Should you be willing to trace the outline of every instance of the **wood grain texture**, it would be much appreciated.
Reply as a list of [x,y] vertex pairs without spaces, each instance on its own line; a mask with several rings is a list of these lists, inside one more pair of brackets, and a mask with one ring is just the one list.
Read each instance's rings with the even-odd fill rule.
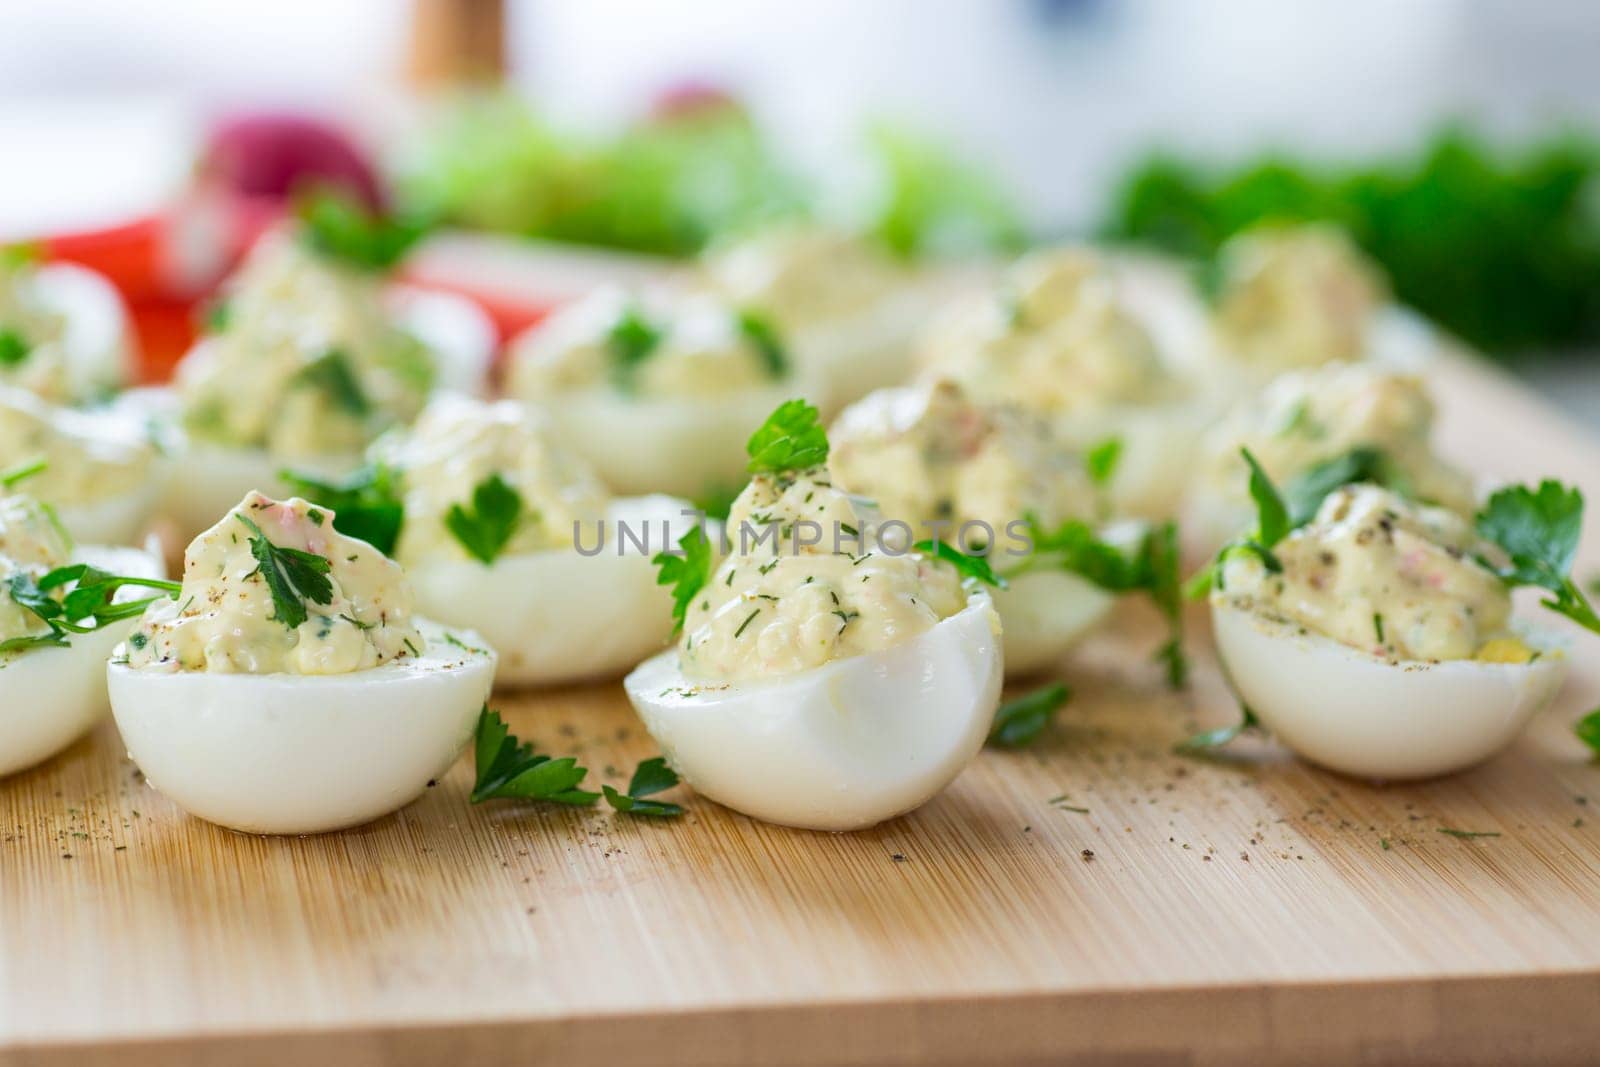
[[[763,826],[684,793],[690,812],[675,825],[506,803],[469,807],[466,760],[410,809],[358,831],[302,840],[242,837],[185,817],[140,780],[109,725],[46,766],[0,783],[0,1064],[336,1062],[361,1065],[614,1062],[675,1064],[1168,1062],[1249,1063],[1410,1059],[1441,1063],[1594,1062],[1600,1040],[1600,773],[1565,727],[1600,698],[1600,671],[1582,642],[1562,700],[1509,753],[1466,775],[1418,785],[1378,786],[1325,774],[1255,740],[1216,763],[1174,757],[1170,745],[1197,725],[1221,724],[1237,714],[1196,631],[1194,690],[1174,697],[1146,658],[1158,631],[1140,605],[1129,605],[1063,669],[1077,693],[1057,732],[1029,752],[988,752],[925,809],[868,832],[836,836]],[[1433,372],[1447,454],[1510,478],[1558,473],[1600,498],[1600,447],[1537,401],[1483,368],[1449,361]],[[614,685],[498,700],[516,732],[550,750],[576,753],[611,784],[655,751]],[[1600,523],[1592,523],[1580,575],[1600,568]],[[1497,832],[1500,837],[1459,840],[1439,828]]]

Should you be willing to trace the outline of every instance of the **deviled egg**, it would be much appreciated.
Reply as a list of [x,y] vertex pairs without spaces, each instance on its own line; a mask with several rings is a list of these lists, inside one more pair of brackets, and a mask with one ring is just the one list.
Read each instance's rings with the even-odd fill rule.
[[786,398],[797,393],[826,404],[825,387],[792,358],[785,341],[766,324],[706,295],[642,297],[605,289],[558,312],[513,342],[507,392],[544,412],[558,437],[590,464],[612,491],[628,494],[660,492],[695,498],[736,486],[742,476],[739,450],[746,431]]
[[1326,497],[1310,522],[1268,545],[1261,536],[1224,551],[1215,568],[1210,599],[1215,636],[1228,676],[1243,703],[1274,735],[1304,758],[1339,772],[1379,779],[1419,778],[1449,773],[1474,765],[1504,748],[1559,688],[1567,670],[1564,654],[1512,620],[1511,598],[1501,576],[1480,561],[1496,550],[1480,541],[1469,521],[1448,509],[1424,506],[1376,485],[1358,484],[1337,489]]
[[583,461],[562,447],[536,413],[513,400],[488,404],[456,395],[435,398],[410,430],[381,440],[370,453],[375,466],[392,471],[403,501],[403,522],[393,554],[412,580],[419,611],[444,623],[474,627],[498,653],[500,683],[551,684],[620,673],[662,646],[671,635],[670,595],[658,585],[651,555],[672,545],[695,521],[690,503],[666,496],[612,498]]
[[[283,487],[277,472],[286,466],[335,476],[360,465],[362,451],[381,431],[414,417],[439,382],[480,384],[489,359],[481,337],[455,349],[407,328],[406,313],[429,322],[428,306],[445,297],[417,296],[392,304],[381,272],[321,250],[304,224],[266,234],[227,287],[212,329],[179,364],[174,383],[176,418],[184,437],[182,475],[170,485],[165,508],[187,537],[202,529],[252,487]],[[156,396],[146,402],[158,416],[163,405]]]
[[999,291],[954,311],[931,329],[922,360],[925,376],[955,379],[980,401],[1014,404],[1050,416],[1066,441],[1085,451],[1115,439],[1120,456],[1108,488],[1118,514],[1159,518],[1173,514],[1185,480],[1188,457],[1215,410],[1210,397],[1163,357],[1141,322],[1126,309],[1110,266],[1091,250],[1070,248],[1032,254],[1018,262]]
[[812,829],[845,830],[865,827],[914,809],[944,788],[977,753],[992,723],[1004,671],[999,624],[990,595],[964,580],[950,559],[964,559],[947,548],[934,554],[873,543],[871,508],[834,485],[824,466],[828,446],[813,409],[787,403],[751,440],[753,478],[735,502],[727,526],[730,556],[714,567],[710,547],[699,530],[684,539],[683,554],[663,563],[663,577],[672,579],[684,627],[677,646],[645,662],[624,680],[629,698],[670,762],[701,794],[762,820]]
[[13,773],[48,759],[88,731],[108,710],[103,663],[133,625],[132,616],[124,614],[128,600],[164,587],[161,561],[138,548],[76,547],[48,507],[20,493],[0,495],[0,709],[0,776]]
[[894,520],[911,532],[908,541],[939,540],[988,550],[992,567],[1004,574],[1013,567],[1023,571],[992,595],[1003,624],[1007,673],[1021,674],[1047,667],[1111,609],[1113,595],[1062,566],[1027,567],[1038,531],[1054,531],[1067,522],[1087,523],[1098,519],[1101,506],[1082,457],[1053,434],[1048,421],[1010,405],[977,403],[955,382],[944,382],[876,392],[844,411],[831,428],[829,468],[837,484],[875,502],[884,526]]
[[131,335],[125,308],[114,286],[98,273],[70,263],[40,263],[29,246],[0,246],[0,383],[22,387],[56,404],[83,403],[96,400],[125,385],[132,373]]
[[28,494],[52,506],[73,538],[88,544],[129,545],[140,543],[160,492],[159,456],[140,429],[130,421],[108,411],[91,413],[56,407],[20,388],[0,386],[0,473],[24,482]]
[[703,282],[733,306],[768,318],[791,347],[796,361],[818,373],[836,402],[848,403],[876,389],[903,383],[912,373],[914,342],[935,302],[931,286],[864,239],[839,231],[798,224],[773,227],[713,249],[701,261]]
[[1337,363],[1280,376],[1257,397],[1240,404],[1206,435],[1185,509],[1184,533],[1192,549],[1207,557],[1252,519],[1253,509],[1248,489],[1249,471],[1240,460],[1240,449],[1249,449],[1271,480],[1286,487],[1326,465],[1350,465],[1344,480],[1382,475],[1385,483],[1404,487],[1406,495],[1470,516],[1476,504],[1472,478],[1434,455],[1430,442],[1435,408],[1421,379],[1368,364]]
[[451,765],[467,742],[491,687],[496,658],[476,634],[414,617],[412,592],[400,567],[367,543],[337,533],[332,513],[297,498],[279,503],[253,492],[188,546],[181,592],[150,606],[107,669],[112,709],[130,756],[153,786],[193,815],[245,832],[299,834],[359,825],[405,806]]
[[1215,307],[1215,339],[1222,366],[1238,372],[1246,381],[1260,383],[1288,370],[1367,358],[1371,333],[1388,295],[1381,273],[1341,228],[1323,224],[1260,227],[1232,238],[1219,253],[1220,285]]

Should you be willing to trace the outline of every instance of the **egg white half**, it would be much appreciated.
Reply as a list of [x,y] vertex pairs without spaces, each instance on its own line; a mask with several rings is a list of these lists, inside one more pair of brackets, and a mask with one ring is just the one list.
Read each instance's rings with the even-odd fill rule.
[[747,481],[745,442],[773,411],[786,400],[803,396],[826,410],[824,389],[798,380],[725,394],[694,397],[628,397],[608,388],[577,389],[554,397],[527,400],[545,414],[556,437],[587,461],[610,489],[625,496],[660,492],[694,499],[715,488],[740,485]]
[[1534,714],[1550,702],[1566,677],[1567,661],[1559,651],[1547,652],[1530,664],[1489,663],[1470,660],[1394,663],[1290,624],[1215,601],[1212,606],[1214,632],[1221,657],[1239,697],[1278,739],[1309,761],[1346,774],[1377,779],[1415,779],[1448,774],[1481,763],[1508,745]]
[[818,830],[843,831],[867,827],[916,808],[946,787],[980,750],[992,722],[1002,685],[1003,655],[989,596],[976,592],[965,609],[899,645],[873,653],[827,663],[815,669],[758,682],[699,684],[681,674],[675,648],[644,662],[623,681],[630,700],[671,765],[701,794],[742,813],[773,823]]
[[63,316],[66,324],[63,348],[73,392],[81,398],[118,389],[135,375],[132,334],[126,309],[117,288],[100,273],[69,262],[42,264],[36,275],[37,292],[47,307]]
[[[596,555],[584,556],[572,548],[501,557],[489,566],[473,560],[424,560],[407,567],[419,612],[444,623],[473,627],[497,651],[500,661],[497,682],[512,685],[549,685],[620,674],[660,648],[671,637],[671,593],[657,582],[652,557],[690,529],[686,502],[667,496],[616,499],[608,510],[605,544]],[[638,551],[633,540],[618,545],[617,522],[626,522],[632,537],[648,537],[648,550]],[[596,548],[599,533],[592,523],[585,523],[581,538],[586,552]]]
[[[25,769],[52,757],[86,733],[108,710],[104,665],[115,647],[137,622],[128,618],[89,634],[73,635],[67,647],[44,647],[0,655],[0,777]],[[165,572],[159,557],[138,549],[83,546],[74,558],[117,574],[161,579]],[[120,600],[137,599],[151,595],[149,590],[129,589],[120,592]]]
[[153,786],[190,814],[238,831],[266,834],[310,834],[359,825],[405,807],[451,766],[469,740],[492,685],[496,658],[476,634],[416,619],[427,646],[422,655],[347,674],[321,676],[137,670],[114,661],[106,667],[112,710],[129,754]]
[[1007,589],[992,591],[995,607],[1002,621],[1005,671],[1009,676],[1021,676],[1054,666],[1069,648],[1108,613],[1115,601],[1112,595],[1076,575],[1058,571],[1039,571],[1022,574],[1009,580]]
[[458,295],[406,286],[393,286],[387,295],[398,326],[422,343],[433,354],[436,371],[435,389],[481,396],[487,393],[491,363],[497,340],[496,329],[487,315],[476,303]]

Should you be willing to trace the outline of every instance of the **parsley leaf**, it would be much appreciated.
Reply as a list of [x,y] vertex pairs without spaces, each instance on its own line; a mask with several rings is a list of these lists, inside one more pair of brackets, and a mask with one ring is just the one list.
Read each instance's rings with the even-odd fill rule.
[[395,217],[373,211],[356,198],[342,191],[325,188],[295,196],[293,211],[299,221],[301,237],[307,245],[320,254],[367,271],[379,272],[391,269],[424,233],[424,227],[418,220]]
[[255,573],[259,573],[269,588],[274,604],[274,618],[290,629],[294,629],[307,620],[306,601],[326,605],[332,601],[332,585],[328,575],[332,564],[325,557],[300,550],[276,545],[267,538],[258,525],[241,513],[235,517],[250,531],[250,550],[258,565]]
[[459,504],[452,505],[445,517],[445,526],[468,553],[486,565],[493,563],[514,534],[520,522],[522,509],[522,496],[496,472],[474,487],[470,512]]
[[1001,705],[996,714],[988,739],[990,744],[1008,748],[1022,747],[1036,740],[1053,719],[1057,711],[1070,700],[1071,690],[1064,684],[1057,682],[1048,685]]
[[365,541],[388,556],[393,556],[404,518],[404,509],[396,472],[382,463],[363,467],[343,479],[322,479],[314,475],[286,469],[279,471],[279,476],[295,494],[333,512],[333,528],[344,535]]
[[[56,568],[36,578],[28,572],[17,572],[6,579],[5,590],[13,602],[45,623],[49,628],[48,634],[19,637],[0,642],[0,653],[42,646],[68,644],[64,635],[93,632],[115,621],[139,615],[157,596],[113,604],[114,595],[125,586],[155,589],[166,595],[175,595],[181,588],[180,583],[140,577],[112,575],[88,564],[79,563]],[[56,596],[57,591],[65,591],[59,600]]]
[[1102,488],[1108,485],[1115,475],[1123,450],[1124,444],[1122,438],[1113,436],[1105,439],[1092,447],[1085,455],[1085,466],[1091,482],[1097,487]]
[[320,390],[337,408],[360,418],[370,413],[371,405],[358,376],[345,353],[338,349],[330,349],[321,356],[302,367],[295,376],[296,382]]
[[781,404],[753,434],[746,445],[750,460],[746,469],[752,473],[779,473],[810,469],[826,463],[830,447],[825,431],[820,424],[817,409],[803,399],[792,399]]
[[675,787],[679,782],[679,777],[666,763],[664,758],[656,757],[642,762],[635,771],[625,795],[608,785],[603,785],[602,789],[607,802],[618,812],[651,817],[671,817],[681,814],[684,809],[678,804],[644,799],[652,795]]
[[1600,709],[1596,709],[1578,720],[1573,727],[1574,734],[1588,746],[1596,755],[1600,757]]
[[994,573],[985,555],[970,555],[943,541],[926,540],[913,544],[913,550],[934,557],[955,567],[964,579],[971,579],[998,588],[1007,588],[1007,581]]
[[475,784],[469,798],[474,805],[486,800],[513,798],[541,800],[576,806],[593,805],[600,795],[577,787],[587,775],[587,769],[578,765],[574,757],[557,758],[535,753],[531,744],[523,743],[513,735],[499,715],[484,705],[481,709],[474,740]]
[[1383,451],[1369,446],[1360,446],[1314,465],[1294,478],[1284,488],[1283,495],[1292,528],[1298,528],[1312,521],[1325,498],[1342,487],[1355,483],[1371,483],[1390,488],[1407,496],[1412,495]]
[[648,320],[637,306],[627,305],[607,334],[606,347],[612,359],[613,378],[620,386],[629,387],[638,366],[654,352],[663,340],[664,331]]
[[710,543],[702,528],[697,525],[677,541],[682,553],[660,552],[651,561],[658,568],[657,585],[673,586],[674,605],[673,609],[674,635],[682,630],[688,608],[694,598],[710,579],[713,567]]
[[744,310],[737,314],[737,324],[739,331],[761,357],[770,376],[775,379],[784,377],[788,371],[789,363],[785,347],[774,324],[767,316],[752,310]]
[[0,489],[9,490],[18,484],[45,471],[49,465],[47,459],[42,456],[31,461],[25,461],[0,472]]
[[1261,548],[1271,549],[1289,533],[1291,528],[1288,509],[1276,487],[1253,455],[1248,449],[1241,449],[1241,454],[1250,468],[1249,493],[1257,508],[1258,520],[1256,541]]
[[1600,618],[1570,574],[1581,530],[1584,503],[1581,491],[1547,479],[1535,490],[1520,485],[1495,492],[1475,520],[1479,535],[1501,549],[1510,560],[1508,567],[1490,566],[1508,586],[1527,585],[1544,589],[1553,595],[1541,603],[1593,632],[1600,633]]
[[1174,747],[1174,751],[1181,755],[1205,756],[1213,751],[1230,743],[1244,732],[1261,729],[1260,721],[1251,709],[1241,705],[1242,716],[1240,722],[1227,726],[1199,732],[1180,742]]
[[19,330],[7,327],[0,327],[0,366],[15,367],[26,361],[33,348]]

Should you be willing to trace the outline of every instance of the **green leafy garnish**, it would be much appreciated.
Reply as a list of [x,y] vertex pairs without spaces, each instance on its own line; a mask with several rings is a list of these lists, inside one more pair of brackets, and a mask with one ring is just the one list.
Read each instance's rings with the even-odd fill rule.
[[250,532],[250,550],[258,565],[253,574],[260,574],[267,585],[274,604],[274,618],[291,630],[305,622],[308,616],[305,606],[306,601],[325,606],[332,602],[331,563],[325,557],[297,549],[279,546],[268,539],[257,524],[242,513],[237,518]]
[[339,409],[357,417],[363,417],[370,413],[371,405],[359,378],[345,353],[338,349],[330,349],[321,356],[302,367],[294,377],[298,383],[320,390]]
[[9,490],[26,480],[44,472],[48,466],[48,460],[42,456],[31,461],[25,461],[0,472],[0,489]]
[[934,557],[955,567],[964,579],[969,579],[998,588],[1007,588],[1007,581],[993,571],[985,555],[970,555],[943,541],[924,540],[913,545],[913,550]]
[[1057,711],[1067,703],[1071,695],[1070,689],[1064,684],[1058,682],[1047,685],[1001,705],[996,714],[988,739],[990,744],[1008,748],[1022,747],[1036,740],[1053,719]]
[[574,757],[556,758],[534,752],[531,744],[523,743],[513,735],[499,715],[485,705],[481,709],[474,740],[475,783],[469,799],[474,805],[486,800],[512,798],[548,801],[575,806],[593,805],[600,794],[577,788],[587,774],[587,769],[578,765]]
[[1405,496],[1411,496],[1410,487],[1381,450],[1368,446],[1360,446],[1316,464],[1289,481],[1282,492],[1291,528],[1296,529],[1312,521],[1326,497],[1345,486],[1358,483],[1370,483],[1394,490]]
[[364,270],[378,272],[387,271],[398,263],[423,234],[425,227],[418,221],[390,216],[371,210],[358,199],[342,191],[325,188],[296,196],[293,207],[303,240],[318,253]]
[[657,757],[644,761],[636,768],[625,795],[608,785],[601,786],[608,804],[618,812],[651,817],[670,817],[680,815],[685,809],[674,803],[644,799],[674,787],[680,782],[678,776],[666,763],[664,758]]
[[1092,483],[1097,487],[1103,488],[1109,484],[1114,476],[1123,451],[1124,444],[1122,438],[1113,436],[1105,439],[1092,447],[1085,455],[1085,467]]
[[231,320],[231,306],[228,300],[219,297],[209,302],[204,308],[202,316],[202,326],[205,333],[212,334],[226,332]]
[[693,507],[708,518],[726,520],[731,510],[732,505],[742,490],[742,487],[718,484],[710,486],[692,500]]
[[485,565],[492,564],[513,536],[521,519],[522,496],[495,472],[476,486],[473,491],[470,511],[458,503],[451,506],[445,517],[445,526],[467,552]]
[[1291,531],[1288,508],[1276,487],[1249,449],[1241,449],[1241,454],[1250,468],[1249,493],[1256,506],[1258,519],[1255,541],[1260,548],[1270,550]]
[[1460,839],[1492,838],[1501,836],[1500,832],[1494,831],[1469,831],[1457,829],[1439,827],[1436,832]]
[[1578,720],[1573,726],[1573,733],[1590,748],[1596,755],[1600,755],[1600,709],[1596,709]]
[[0,326],[0,366],[9,367],[18,366],[27,359],[32,350],[32,346],[18,329]]
[[1261,728],[1260,721],[1250,708],[1241,706],[1242,717],[1239,723],[1196,733],[1175,745],[1174,751],[1183,755],[1206,755],[1217,749],[1230,743],[1243,733]]
[[712,553],[709,540],[700,526],[696,526],[678,540],[681,553],[664,551],[653,557],[652,562],[658,569],[657,585],[673,586],[673,603],[674,635],[683,629],[688,608],[698,593],[709,581],[713,567]]
[[56,568],[36,578],[28,572],[16,572],[6,580],[5,589],[14,602],[37,617],[49,627],[49,633],[8,639],[0,644],[0,653],[67,643],[65,635],[93,632],[115,621],[140,615],[157,597],[112,603],[116,593],[124,587],[149,588],[170,596],[181,590],[181,583],[141,577],[113,575],[85,563],[77,563]]
[[295,494],[334,513],[333,526],[341,534],[365,541],[387,556],[393,556],[404,519],[404,510],[397,473],[381,463],[365,466],[342,479],[324,479],[308,473],[284,470],[278,474]]
[[1496,491],[1476,518],[1477,533],[1487,541],[1499,547],[1509,559],[1509,564],[1501,567],[1484,560],[1510,586],[1526,585],[1541,588],[1553,595],[1541,601],[1544,606],[1567,617],[1592,632],[1600,633],[1600,618],[1570,573],[1581,530],[1584,501],[1580,491],[1546,479],[1534,490],[1522,485]]
[[825,430],[820,423],[818,410],[804,399],[792,399],[781,404],[754,433],[747,442],[747,452],[750,458],[746,469],[752,473],[782,473],[807,470],[825,464],[829,451],[829,444]]
[[659,347],[665,332],[646,318],[640,308],[630,304],[624,308],[606,336],[606,346],[612,360],[613,379],[622,387],[630,389],[636,369]]
[[745,310],[738,313],[737,324],[740,332],[761,357],[770,376],[775,379],[781,378],[787,373],[789,365],[786,350],[773,323],[767,316],[752,310]]

